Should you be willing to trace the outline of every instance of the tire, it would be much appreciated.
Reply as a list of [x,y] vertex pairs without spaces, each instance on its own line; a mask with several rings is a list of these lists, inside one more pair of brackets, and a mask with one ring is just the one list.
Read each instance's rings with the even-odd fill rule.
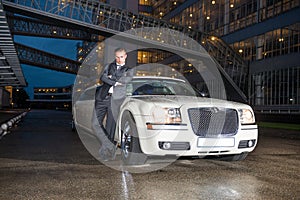
[[121,139],[121,156],[122,160],[125,165],[141,165],[146,163],[147,157],[141,150],[139,141],[138,134],[135,122],[131,114],[128,111],[123,114],[122,119],[122,123],[121,128],[122,126]]
[[217,157],[217,160],[226,161],[240,161],[245,160],[246,156],[247,158],[248,152],[244,152],[240,154],[230,155],[226,155]]

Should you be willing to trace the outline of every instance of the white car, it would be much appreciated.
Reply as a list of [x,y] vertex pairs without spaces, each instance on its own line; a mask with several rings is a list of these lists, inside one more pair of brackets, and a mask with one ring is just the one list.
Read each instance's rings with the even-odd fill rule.
[[[115,136],[115,141],[120,144],[122,158],[125,164],[141,164],[145,163],[148,156],[166,156],[170,155],[179,156],[217,156],[225,160],[243,160],[249,152],[253,151],[257,143],[258,135],[258,131],[253,111],[250,106],[245,104],[229,101],[203,97],[197,93],[190,84],[183,80],[179,79],[163,77],[144,77],[135,77],[127,85],[127,95],[120,109]],[[73,112],[76,127],[84,128],[92,133],[92,115],[94,108],[94,103],[95,87],[87,89],[75,103]]]

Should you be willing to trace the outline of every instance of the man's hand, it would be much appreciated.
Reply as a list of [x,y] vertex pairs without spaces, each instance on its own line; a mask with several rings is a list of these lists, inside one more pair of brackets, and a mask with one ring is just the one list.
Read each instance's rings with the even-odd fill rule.
[[114,86],[119,86],[124,85],[122,83],[118,82],[116,82]]

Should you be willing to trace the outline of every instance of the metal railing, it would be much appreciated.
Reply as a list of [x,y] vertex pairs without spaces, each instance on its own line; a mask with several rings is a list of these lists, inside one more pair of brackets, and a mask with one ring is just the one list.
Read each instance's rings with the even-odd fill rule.
[[81,40],[91,40],[92,36],[86,31],[81,30],[73,28],[70,28],[59,24],[49,23],[49,22],[21,16],[11,15],[7,14],[7,19],[11,34],[16,35],[26,35],[42,37],[48,37],[55,38]]
[[15,43],[15,46],[17,50],[19,59],[21,63],[37,66],[41,66],[45,68],[73,74],[77,74],[79,67],[81,63],[76,61],[59,56],[46,52],[30,47],[21,44]]
[[300,109],[299,105],[264,105],[260,106],[255,106],[253,107],[256,112],[268,114],[300,114]]

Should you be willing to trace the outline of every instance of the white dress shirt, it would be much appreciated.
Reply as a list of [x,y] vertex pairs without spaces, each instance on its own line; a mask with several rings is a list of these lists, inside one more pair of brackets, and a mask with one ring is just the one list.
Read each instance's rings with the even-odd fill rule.
[[[111,86],[108,92],[108,93],[112,94],[113,92],[113,90],[114,86]],[[117,70],[118,70],[123,66],[126,64],[121,65],[117,64]]]

